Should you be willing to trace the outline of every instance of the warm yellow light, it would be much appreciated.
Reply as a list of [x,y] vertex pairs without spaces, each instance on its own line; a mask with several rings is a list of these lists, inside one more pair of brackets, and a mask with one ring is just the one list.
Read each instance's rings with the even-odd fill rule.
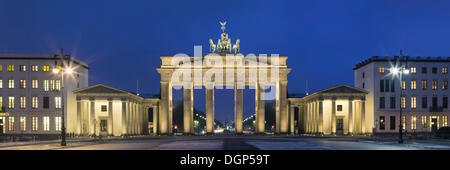
[[399,73],[399,72],[398,68],[391,68],[392,72],[392,74],[396,74],[395,75]]
[[67,68],[66,71],[67,74],[72,74],[73,70],[71,68]]
[[52,72],[56,74],[59,73],[59,69],[55,68],[51,71],[54,71]]

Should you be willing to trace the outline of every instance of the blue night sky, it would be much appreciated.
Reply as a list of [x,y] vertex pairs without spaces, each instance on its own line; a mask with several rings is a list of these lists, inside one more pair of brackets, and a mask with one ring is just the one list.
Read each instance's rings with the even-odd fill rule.
[[[65,48],[67,53],[87,62],[91,68],[89,73],[90,85],[101,83],[114,87],[135,92],[137,78],[142,93],[159,93],[159,75],[155,69],[160,66],[160,56],[169,56],[179,53],[193,54],[193,45],[203,45],[203,52],[207,51],[209,38],[218,39],[221,32],[219,21],[228,21],[226,32],[231,36],[233,44],[237,37],[241,39],[241,53],[269,54],[276,53],[288,57],[288,66],[293,69],[288,78],[289,93],[303,93],[305,89],[305,80],[309,81],[310,92],[341,84],[353,84],[353,66],[371,56],[398,55],[401,48],[409,56],[450,56],[450,1],[426,1],[409,0],[339,1],[307,0],[303,1],[273,1],[227,0],[215,1],[209,0],[187,1],[140,1],[134,0],[126,1],[104,0],[77,1],[45,0],[0,0],[0,53],[57,53],[60,48]],[[216,118],[220,120],[233,119],[233,90],[216,90]],[[254,112],[254,93],[247,89],[244,94],[244,109],[245,117]],[[195,90],[195,107],[204,110],[204,90]],[[174,92],[175,99],[181,99],[182,92]]]

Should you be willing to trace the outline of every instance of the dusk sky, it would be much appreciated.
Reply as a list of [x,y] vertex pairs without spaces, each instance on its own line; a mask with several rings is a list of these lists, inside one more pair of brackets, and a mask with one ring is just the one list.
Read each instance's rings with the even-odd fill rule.
[[[372,56],[389,56],[398,55],[401,49],[409,56],[450,56],[450,2],[442,0],[426,1],[411,0],[337,1],[310,0],[306,1],[273,1],[227,0],[215,1],[207,0],[185,1],[140,1],[134,0],[126,1],[104,0],[77,1],[45,0],[0,0],[0,53],[28,53],[49,54],[58,53],[60,48],[65,48],[67,53],[89,64],[89,85],[100,83],[129,91],[136,91],[136,80],[139,80],[140,92],[158,94],[160,87],[160,77],[155,69],[161,65],[159,56],[171,56],[181,52],[193,56],[194,45],[202,45],[205,54],[208,50],[208,38],[217,40],[221,32],[219,21],[227,21],[226,30],[234,44],[237,38],[241,39],[241,51],[244,55],[249,53],[288,56],[287,65],[293,69],[288,78],[288,93],[305,93],[305,81],[309,80],[309,91],[312,92],[340,84],[353,85],[353,69],[354,65]],[[233,119],[233,90],[216,90],[216,118],[220,120]],[[246,89],[244,97],[244,115],[247,116],[254,112],[254,92]],[[194,95],[195,107],[204,111],[204,90],[196,90]],[[175,100],[182,100],[182,91],[175,92]]]

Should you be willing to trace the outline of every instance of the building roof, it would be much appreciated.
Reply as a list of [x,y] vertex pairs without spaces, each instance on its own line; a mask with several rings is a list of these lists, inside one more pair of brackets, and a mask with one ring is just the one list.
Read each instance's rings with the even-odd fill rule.
[[78,94],[121,94],[126,95],[137,98],[141,99],[150,98],[157,98],[154,96],[139,96],[133,93],[123,90],[115,88],[102,84],[98,84],[84,88],[78,89],[73,91],[73,93]]
[[369,92],[363,89],[357,88],[349,85],[343,84],[341,84],[333,87],[318,91],[304,97],[301,99],[309,99],[321,96],[326,96],[353,95],[365,95],[369,93]]
[[376,56],[372,56],[372,57],[357,64],[355,66],[353,69],[354,70],[358,69],[373,62],[390,62],[401,61],[416,62],[450,62],[450,57],[444,58],[440,57],[429,57],[431,56],[425,57],[419,57],[421,56],[414,57],[406,56],[402,57],[396,56],[391,57],[389,56],[382,57]]
[[[0,54],[0,60],[23,60],[59,60],[58,56],[60,56],[57,54]],[[84,62],[75,58],[70,56],[71,55],[65,55],[64,58],[65,60],[69,60],[76,64],[77,64],[87,69],[89,69],[88,65]]]

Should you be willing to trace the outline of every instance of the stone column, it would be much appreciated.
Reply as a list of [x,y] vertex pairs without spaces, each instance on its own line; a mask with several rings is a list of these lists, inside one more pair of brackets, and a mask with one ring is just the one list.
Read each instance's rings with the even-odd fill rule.
[[294,105],[290,105],[289,119],[290,125],[290,134],[293,135],[294,135],[295,131],[295,115],[294,117],[295,113],[294,115],[295,110],[295,106]]
[[129,134],[127,132],[128,127],[127,116],[127,102],[125,98],[123,98],[122,101],[122,114],[121,112],[122,120],[122,136]]
[[161,90],[160,113],[159,111],[160,116],[159,129],[161,134],[165,134],[165,135],[169,134],[169,92],[169,88],[170,86],[168,82],[161,82]]
[[265,129],[265,109],[264,104],[265,106],[264,95],[264,85],[257,83],[255,87],[255,106],[256,122],[255,120],[256,125],[255,129],[256,133],[260,133],[260,134],[264,133]]
[[153,135],[155,135],[155,137],[158,133],[158,126],[159,128],[158,121],[159,117],[158,116],[158,106],[159,105],[153,107]]
[[237,86],[237,84],[235,84],[235,104],[234,102],[235,110],[235,127],[236,133],[240,134],[243,133],[243,88],[242,90],[241,86]]
[[92,99],[90,101],[90,126],[89,130],[90,128],[90,133],[91,135],[95,135],[96,129],[96,125],[95,110],[95,101],[96,100]]
[[314,124],[314,133],[318,133],[318,106],[317,101],[316,99],[313,103],[314,109],[313,116],[314,114],[314,122],[313,120]]
[[279,102],[280,112],[280,118],[281,122],[280,127],[280,133],[288,133],[289,124],[288,121],[289,116],[288,113],[287,91],[287,81],[280,81],[277,89],[280,89],[276,91],[279,93],[279,100],[276,101]]
[[[77,97],[77,133],[78,135],[82,135],[82,107],[81,103],[80,98]],[[33,128],[30,126],[31,127],[27,129],[29,129]],[[29,119],[32,117],[28,118]]]
[[323,100],[319,99],[318,104],[318,116],[319,114],[318,123],[318,128],[319,133],[323,134],[324,133],[323,120],[324,122],[323,107]]
[[111,136],[113,135],[113,106],[112,99],[108,99],[108,117],[107,122],[108,120],[107,128],[108,126],[108,135]]
[[349,106],[348,110],[349,110],[347,121],[348,123],[347,127],[348,125],[348,134],[351,135],[352,135],[354,127],[353,114],[353,98],[350,98],[348,102],[348,108]]
[[169,99],[168,104],[169,108],[168,106],[169,113],[168,111],[169,114],[168,125],[168,133],[169,135],[173,134],[173,105],[172,96],[173,98],[172,91],[172,85],[170,82],[168,92],[169,95],[168,98]]
[[332,111],[331,122],[332,128],[331,126],[332,132],[332,134],[336,134],[336,100],[334,97],[332,100]]
[[308,101],[307,101],[305,105],[306,109],[305,115],[306,119],[305,126],[306,124],[306,133],[310,133],[310,121],[311,123],[310,118],[310,105]]
[[193,103],[193,88],[190,82],[189,84],[185,84],[183,90],[184,97],[184,101],[183,124],[183,132],[185,135],[189,135],[194,133],[194,132],[191,126],[193,125],[192,113]]
[[361,109],[360,107],[361,111],[360,109],[361,115],[361,129],[362,133],[366,133],[367,132],[365,131],[369,129],[366,129],[366,121],[365,110],[365,101],[363,98],[360,103],[361,103]]

